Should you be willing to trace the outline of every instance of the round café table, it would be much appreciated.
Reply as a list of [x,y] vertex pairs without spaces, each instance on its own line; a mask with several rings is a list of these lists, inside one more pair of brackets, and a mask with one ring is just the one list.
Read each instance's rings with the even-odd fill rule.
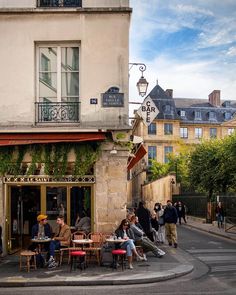
[[48,243],[53,239],[49,238],[40,238],[42,239],[38,238],[35,238],[31,239],[32,244],[33,243],[37,243],[38,245],[38,252],[41,253],[43,244]]

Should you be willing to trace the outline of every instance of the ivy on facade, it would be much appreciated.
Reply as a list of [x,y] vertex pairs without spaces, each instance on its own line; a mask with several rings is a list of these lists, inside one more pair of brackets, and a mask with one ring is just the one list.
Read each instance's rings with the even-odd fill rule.
[[[39,168],[43,169],[45,175],[51,175],[57,177],[65,176],[69,168],[72,174],[76,176],[82,176],[91,173],[91,170],[98,157],[100,143],[89,143],[85,144],[77,143],[58,143],[56,144],[40,144],[4,147],[0,147],[0,175],[34,175],[38,173]],[[73,149],[75,156],[75,161],[72,166],[68,161],[68,155]],[[23,160],[26,154],[30,156],[31,162],[27,163]]]

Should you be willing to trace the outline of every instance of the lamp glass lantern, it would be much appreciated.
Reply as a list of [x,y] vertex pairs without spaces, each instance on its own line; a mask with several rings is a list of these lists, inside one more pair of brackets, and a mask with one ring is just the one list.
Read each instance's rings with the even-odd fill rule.
[[141,77],[139,80],[136,85],[137,85],[139,95],[143,97],[146,95],[149,82],[148,84],[147,80],[142,76]]

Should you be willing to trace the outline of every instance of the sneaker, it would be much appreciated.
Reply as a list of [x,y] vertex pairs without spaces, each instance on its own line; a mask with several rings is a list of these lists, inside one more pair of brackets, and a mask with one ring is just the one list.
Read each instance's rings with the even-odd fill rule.
[[131,263],[128,267],[128,269],[132,269],[131,270],[133,269],[133,265]]
[[147,260],[146,254],[143,254],[144,261],[148,261]]
[[54,261],[52,262],[48,265],[48,269],[53,269],[57,267],[58,267],[58,263]]
[[172,246],[172,244],[173,243],[169,242],[169,246]]
[[174,248],[177,248],[178,244],[177,246],[177,243],[174,243]]

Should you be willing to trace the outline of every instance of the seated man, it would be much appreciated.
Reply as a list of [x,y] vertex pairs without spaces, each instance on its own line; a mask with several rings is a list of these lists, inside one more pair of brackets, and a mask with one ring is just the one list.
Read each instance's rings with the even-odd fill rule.
[[155,256],[159,258],[161,258],[164,254],[165,256],[165,252],[158,248],[145,234],[135,223],[138,222],[138,217],[136,216],[132,216],[130,222],[130,227],[133,232],[135,240],[135,243],[143,248],[144,252],[152,251]]
[[58,226],[58,228],[56,232],[54,237],[50,243],[49,248],[49,255],[50,257],[48,263],[48,268],[51,269],[55,268],[58,264],[56,263],[54,258],[55,254],[55,250],[59,250],[61,247],[66,246],[70,246],[71,240],[71,232],[70,227],[66,224],[64,220],[64,216],[58,216],[56,222]]
[[[52,236],[52,230],[51,226],[47,223],[47,215],[41,214],[37,216],[37,219],[38,223],[33,226],[32,229],[31,237],[33,240],[36,236],[38,238],[42,238],[46,237],[51,238]],[[35,243],[31,244],[28,249],[33,251],[36,250],[37,250],[37,244]],[[44,248],[47,252],[48,250],[48,243],[45,243],[44,246]]]

